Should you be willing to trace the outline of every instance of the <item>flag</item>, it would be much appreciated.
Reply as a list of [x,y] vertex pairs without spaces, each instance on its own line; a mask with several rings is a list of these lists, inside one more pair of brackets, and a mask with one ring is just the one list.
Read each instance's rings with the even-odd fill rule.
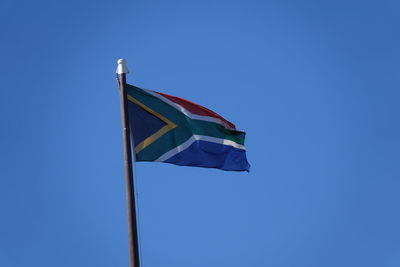
[[246,157],[246,149],[244,145],[245,133],[236,129],[235,125],[214,112],[206,108],[184,99],[150,90],[145,89],[130,85],[126,85],[128,94],[128,111],[136,161],[145,161],[162,162],[185,166],[193,166],[211,168],[216,168],[229,171],[249,171],[250,166]]

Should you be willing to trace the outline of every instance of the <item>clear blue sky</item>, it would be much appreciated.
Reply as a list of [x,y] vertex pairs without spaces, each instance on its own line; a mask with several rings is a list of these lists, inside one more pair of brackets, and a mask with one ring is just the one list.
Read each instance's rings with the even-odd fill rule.
[[0,140],[0,267],[36,266],[47,267],[128,266],[127,234],[119,96],[114,74],[118,57],[126,58],[131,72],[128,77],[129,83],[186,98],[216,111],[247,132],[248,159],[253,166],[249,174],[154,163],[136,163],[142,262],[144,267],[322,267],[400,267],[400,103],[400,5],[398,1],[229,1],[225,0],[201,1],[77,1],[32,1],[2,0],[0,6],[1,51]]

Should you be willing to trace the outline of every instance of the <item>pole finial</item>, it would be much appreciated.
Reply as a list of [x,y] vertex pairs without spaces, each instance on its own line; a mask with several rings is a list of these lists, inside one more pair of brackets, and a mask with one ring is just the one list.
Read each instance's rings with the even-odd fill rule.
[[118,64],[116,72],[116,74],[124,74],[129,73],[129,71],[126,65],[125,59],[118,59],[117,64]]

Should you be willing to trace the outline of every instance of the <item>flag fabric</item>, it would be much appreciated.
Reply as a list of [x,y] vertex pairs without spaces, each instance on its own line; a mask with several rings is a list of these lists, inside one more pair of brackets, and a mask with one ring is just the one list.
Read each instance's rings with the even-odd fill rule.
[[149,161],[162,162],[185,166],[193,166],[211,168],[216,168],[229,171],[249,171],[250,166],[246,157],[246,149],[244,145],[245,133],[236,129],[235,125],[214,112],[206,108],[184,99],[130,85],[127,85],[128,99],[128,109],[136,161]]

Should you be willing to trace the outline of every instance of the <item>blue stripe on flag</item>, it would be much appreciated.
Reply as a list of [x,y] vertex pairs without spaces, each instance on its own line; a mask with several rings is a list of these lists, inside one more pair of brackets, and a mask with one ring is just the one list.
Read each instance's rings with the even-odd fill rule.
[[246,151],[241,149],[235,148],[231,146],[199,140],[197,140],[186,149],[163,162],[185,166],[191,166],[211,168],[216,168],[229,171],[249,171],[250,165],[247,160],[246,155]]

